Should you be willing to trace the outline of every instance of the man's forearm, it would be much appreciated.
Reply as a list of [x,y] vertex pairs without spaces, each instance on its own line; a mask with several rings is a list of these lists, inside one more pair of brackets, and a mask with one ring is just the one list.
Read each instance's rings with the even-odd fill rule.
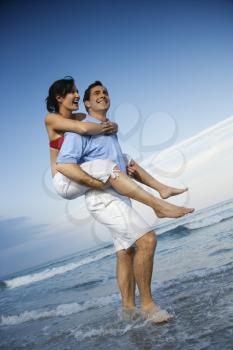
[[56,167],[58,171],[62,173],[62,174],[78,184],[84,185],[88,187],[98,189],[102,189],[105,185],[100,181],[92,177],[83,171],[79,164],[70,164],[58,163]]

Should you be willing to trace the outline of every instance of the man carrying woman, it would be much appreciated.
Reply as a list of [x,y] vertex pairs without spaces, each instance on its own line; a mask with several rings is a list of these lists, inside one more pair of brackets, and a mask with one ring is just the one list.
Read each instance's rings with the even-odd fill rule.
[[[153,266],[153,260],[156,244],[156,235],[140,214],[133,209],[129,197],[150,206],[158,217],[166,217],[175,218],[191,213],[194,209],[176,206],[156,197],[145,191],[127,175],[127,166],[130,173],[137,180],[158,191],[163,199],[181,193],[187,190],[168,187],[155,179],[128,156],[122,153],[116,134],[117,126],[108,122],[106,115],[110,105],[110,101],[107,89],[98,81],[89,86],[84,95],[84,102],[88,115],[81,121],[73,120],[78,117],[72,113],[78,108],[79,96],[75,83],[70,79],[71,85],[67,89],[54,90],[54,112],[59,113],[45,117],[50,143],[55,138],[61,138],[64,131],[71,131],[66,133],[56,162],[58,150],[51,147],[52,174],[54,175],[54,186],[59,194],[68,199],[73,199],[85,193],[88,210],[95,219],[110,229],[117,254],[117,280],[121,292],[123,308],[131,313],[135,308],[135,287],[136,283],[139,289],[141,302],[141,312],[144,317],[155,322],[163,322],[168,320],[172,317],[164,310],[160,310],[153,300],[151,290],[151,281]],[[79,130],[70,129],[70,124],[67,128],[62,123],[53,126],[52,117],[74,122],[79,124]],[[46,102],[52,101],[50,94]]]

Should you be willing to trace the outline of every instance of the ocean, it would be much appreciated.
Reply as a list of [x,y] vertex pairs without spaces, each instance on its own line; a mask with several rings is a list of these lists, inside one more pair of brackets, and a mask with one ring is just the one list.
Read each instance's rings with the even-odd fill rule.
[[[0,283],[0,350],[89,350],[120,349],[135,350],[140,349],[189,350],[224,350],[233,350],[233,199],[198,211],[191,215],[165,223],[156,228],[158,236],[158,244],[155,257],[152,285],[153,296],[159,305],[174,315],[174,319],[167,323],[155,325],[141,319],[129,320],[122,318],[120,297],[115,278],[116,261],[112,244],[107,244],[78,253],[4,278]],[[139,308],[139,297],[137,291],[137,304]]]

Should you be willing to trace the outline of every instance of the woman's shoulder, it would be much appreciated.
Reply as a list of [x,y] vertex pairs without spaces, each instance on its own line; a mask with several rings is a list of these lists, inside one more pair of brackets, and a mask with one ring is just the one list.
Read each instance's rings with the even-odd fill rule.
[[55,118],[61,118],[61,117],[58,113],[54,113],[50,112],[46,114],[45,119],[45,124],[47,125],[51,125],[54,121]]

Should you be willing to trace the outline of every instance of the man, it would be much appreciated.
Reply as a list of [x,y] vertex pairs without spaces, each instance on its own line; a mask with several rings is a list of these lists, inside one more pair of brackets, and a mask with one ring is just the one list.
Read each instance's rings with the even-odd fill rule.
[[[146,319],[150,319],[154,322],[162,322],[167,321],[172,317],[164,310],[160,310],[153,300],[151,290],[151,281],[152,275],[154,254],[157,242],[155,233],[139,214],[131,206],[130,199],[116,192],[111,188],[105,188],[105,190],[91,190],[86,193],[86,201],[88,209],[95,219],[110,229],[113,239],[117,254],[117,279],[121,294],[123,307],[129,313],[135,309],[135,285],[137,284],[140,293],[141,307],[141,313]],[[57,170],[69,178],[72,171],[72,180],[79,182],[78,175],[75,177],[75,166],[86,161],[93,159],[109,159],[115,162],[119,167],[122,172],[126,172],[126,163],[119,144],[116,135],[81,136],[77,134],[67,133],[57,160]],[[103,86],[101,82],[97,81],[89,86],[84,95],[84,103],[89,115],[84,120],[88,122],[100,123],[106,121],[106,115],[110,105],[110,101],[107,89]],[[131,168],[131,171],[139,172],[140,177],[140,181],[148,185],[152,177],[135,163]],[[116,170],[116,180],[117,182],[117,168]]]

